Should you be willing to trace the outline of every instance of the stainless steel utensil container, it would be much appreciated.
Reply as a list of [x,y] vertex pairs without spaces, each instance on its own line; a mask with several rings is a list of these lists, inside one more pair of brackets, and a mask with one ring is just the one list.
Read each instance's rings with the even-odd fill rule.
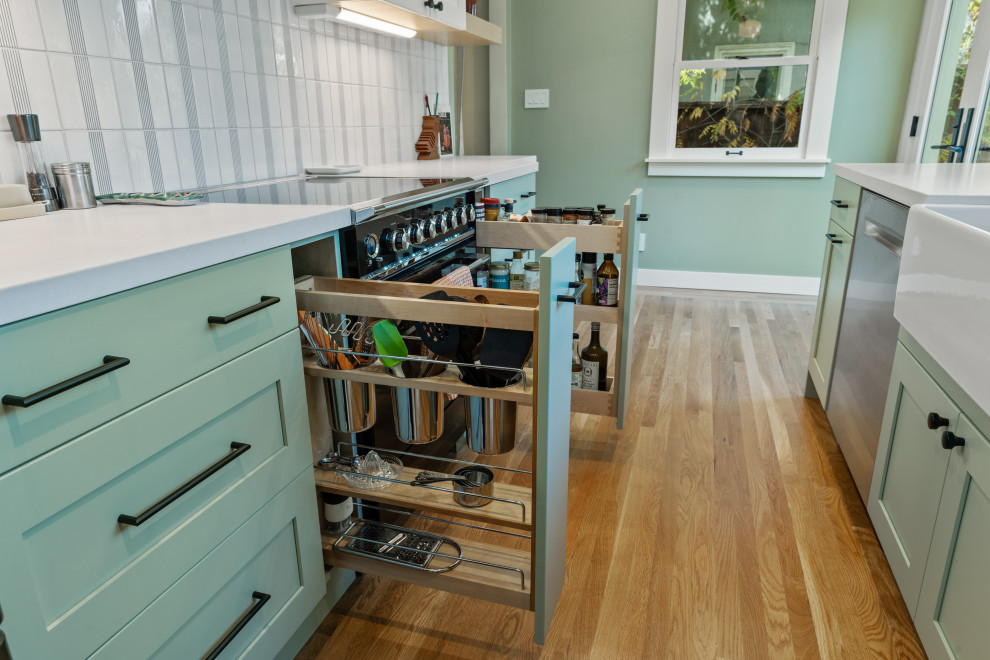
[[466,477],[477,485],[468,486],[456,481],[454,485],[457,492],[453,496],[456,503],[466,507],[474,508],[484,506],[492,502],[490,498],[494,492],[494,474],[492,470],[481,466],[468,466],[456,470],[454,474]]
[[444,411],[445,399],[443,393],[409,388],[392,387],[392,408],[395,432],[398,439],[406,444],[415,445],[428,444],[440,438],[444,429]]
[[51,169],[55,179],[57,195],[60,206],[65,209],[79,209],[92,208],[97,205],[90,169],[90,164],[86,162],[63,162],[51,164]]
[[482,397],[464,396],[464,401],[467,442],[471,449],[482,455],[498,455],[513,450],[516,438],[516,422],[517,402]]
[[324,386],[327,406],[331,427],[335,430],[342,433],[355,433],[367,430],[373,426],[376,420],[376,408],[374,384],[328,378],[324,378]]

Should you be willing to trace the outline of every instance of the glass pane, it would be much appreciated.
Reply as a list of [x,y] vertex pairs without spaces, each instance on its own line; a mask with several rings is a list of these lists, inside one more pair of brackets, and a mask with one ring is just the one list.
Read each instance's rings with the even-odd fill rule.
[[954,126],[964,86],[974,34],[979,15],[981,0],[955,0],[951,6],[943,49],[939,64],[929,123],[926,132],[925,147],[921,162],[947,162],[950,151],[931,149],[932,145],[947,145],[953,142]]
[[797,56],[808,55],[814,18],[815,0],[686,0],[685,19],[682,53],[682,60],[726,59],[736,57]]
[[685,69],[680,71],[680,92],[677,123],[676,148],[785,148],[798,146],[808,66],[751,67],[724,69]]

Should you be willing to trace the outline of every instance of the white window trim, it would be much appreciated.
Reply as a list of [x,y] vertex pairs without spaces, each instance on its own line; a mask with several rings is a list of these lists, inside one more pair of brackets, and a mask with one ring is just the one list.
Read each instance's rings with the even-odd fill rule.
[[[818,178],[823,177],[829,160],[827,155],[848,5],[848,0],[817,0],[809,56],[763,56],[745,60],[703,60],[705,68],[728,66],[732,67],[788,64],[808,66],[808,82],[799,145],[795,148],[765,149],[742,149],[742,155],[727,155],[721,149],[674,149],[677,116],[675,100],[679,89],[679,67],[692,64],[680,60],[685,0],[658,0],[649,155],[646,160],[649,176],[689,176]],[[762,44],[762,46],[781,46],[781,44]],[[671,16],[678,16],[676,21],[669,20]]]

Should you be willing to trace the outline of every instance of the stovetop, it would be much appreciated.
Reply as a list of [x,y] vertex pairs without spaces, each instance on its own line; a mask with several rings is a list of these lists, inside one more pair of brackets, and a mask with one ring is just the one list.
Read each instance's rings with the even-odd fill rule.
[[366,177],[321,177],[305,175],[297,177],[273,181],[262,181],[208,191],[205,200],[211,202],[266,204],[289,204],[346,206],[355,211],[364,210],[369,211],[355,216],[355,221],[361,221],[370,215],[370,211],[391,203],[433,192],[440,193],[454,184],[469,183],[471,179],[433,179]]

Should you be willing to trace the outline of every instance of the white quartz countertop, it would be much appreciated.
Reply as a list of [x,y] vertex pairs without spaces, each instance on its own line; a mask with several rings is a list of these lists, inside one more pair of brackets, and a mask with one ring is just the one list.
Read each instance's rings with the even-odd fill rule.
[[[0,326],[258,252],[332,232],[351,224],[351,209],[339,206],[210,203],[187,207],[167,207],[144,205],[113,205],[78,211],[59,211],[44,216],[0,222]],[[536,156],[468,156],[367,166],[357,176],[436,178],[486,178],[494,184],[538,171]]]
[[372,177],[454,178],[487,178],[490,184],[495,184],[538,171],[538,162],[536,156],[450,156],[439,159],[364,166],[361,171],[349,176]]
[[0,222],[0,321],[2,325],[315,236],[351,225],[351,210],[347,207],[304,205],[270,205],[209,203],[186,207],[168,207],[145,205],[109,205],[86,210],[54,212],[43,216]]
[[872,163],[868,164],[835,164],[834,169],[836,176],[846,179],[878,194],[908,206],[916,204],[968,204],[975,205],[990,204],[990,164],[932,164]]

